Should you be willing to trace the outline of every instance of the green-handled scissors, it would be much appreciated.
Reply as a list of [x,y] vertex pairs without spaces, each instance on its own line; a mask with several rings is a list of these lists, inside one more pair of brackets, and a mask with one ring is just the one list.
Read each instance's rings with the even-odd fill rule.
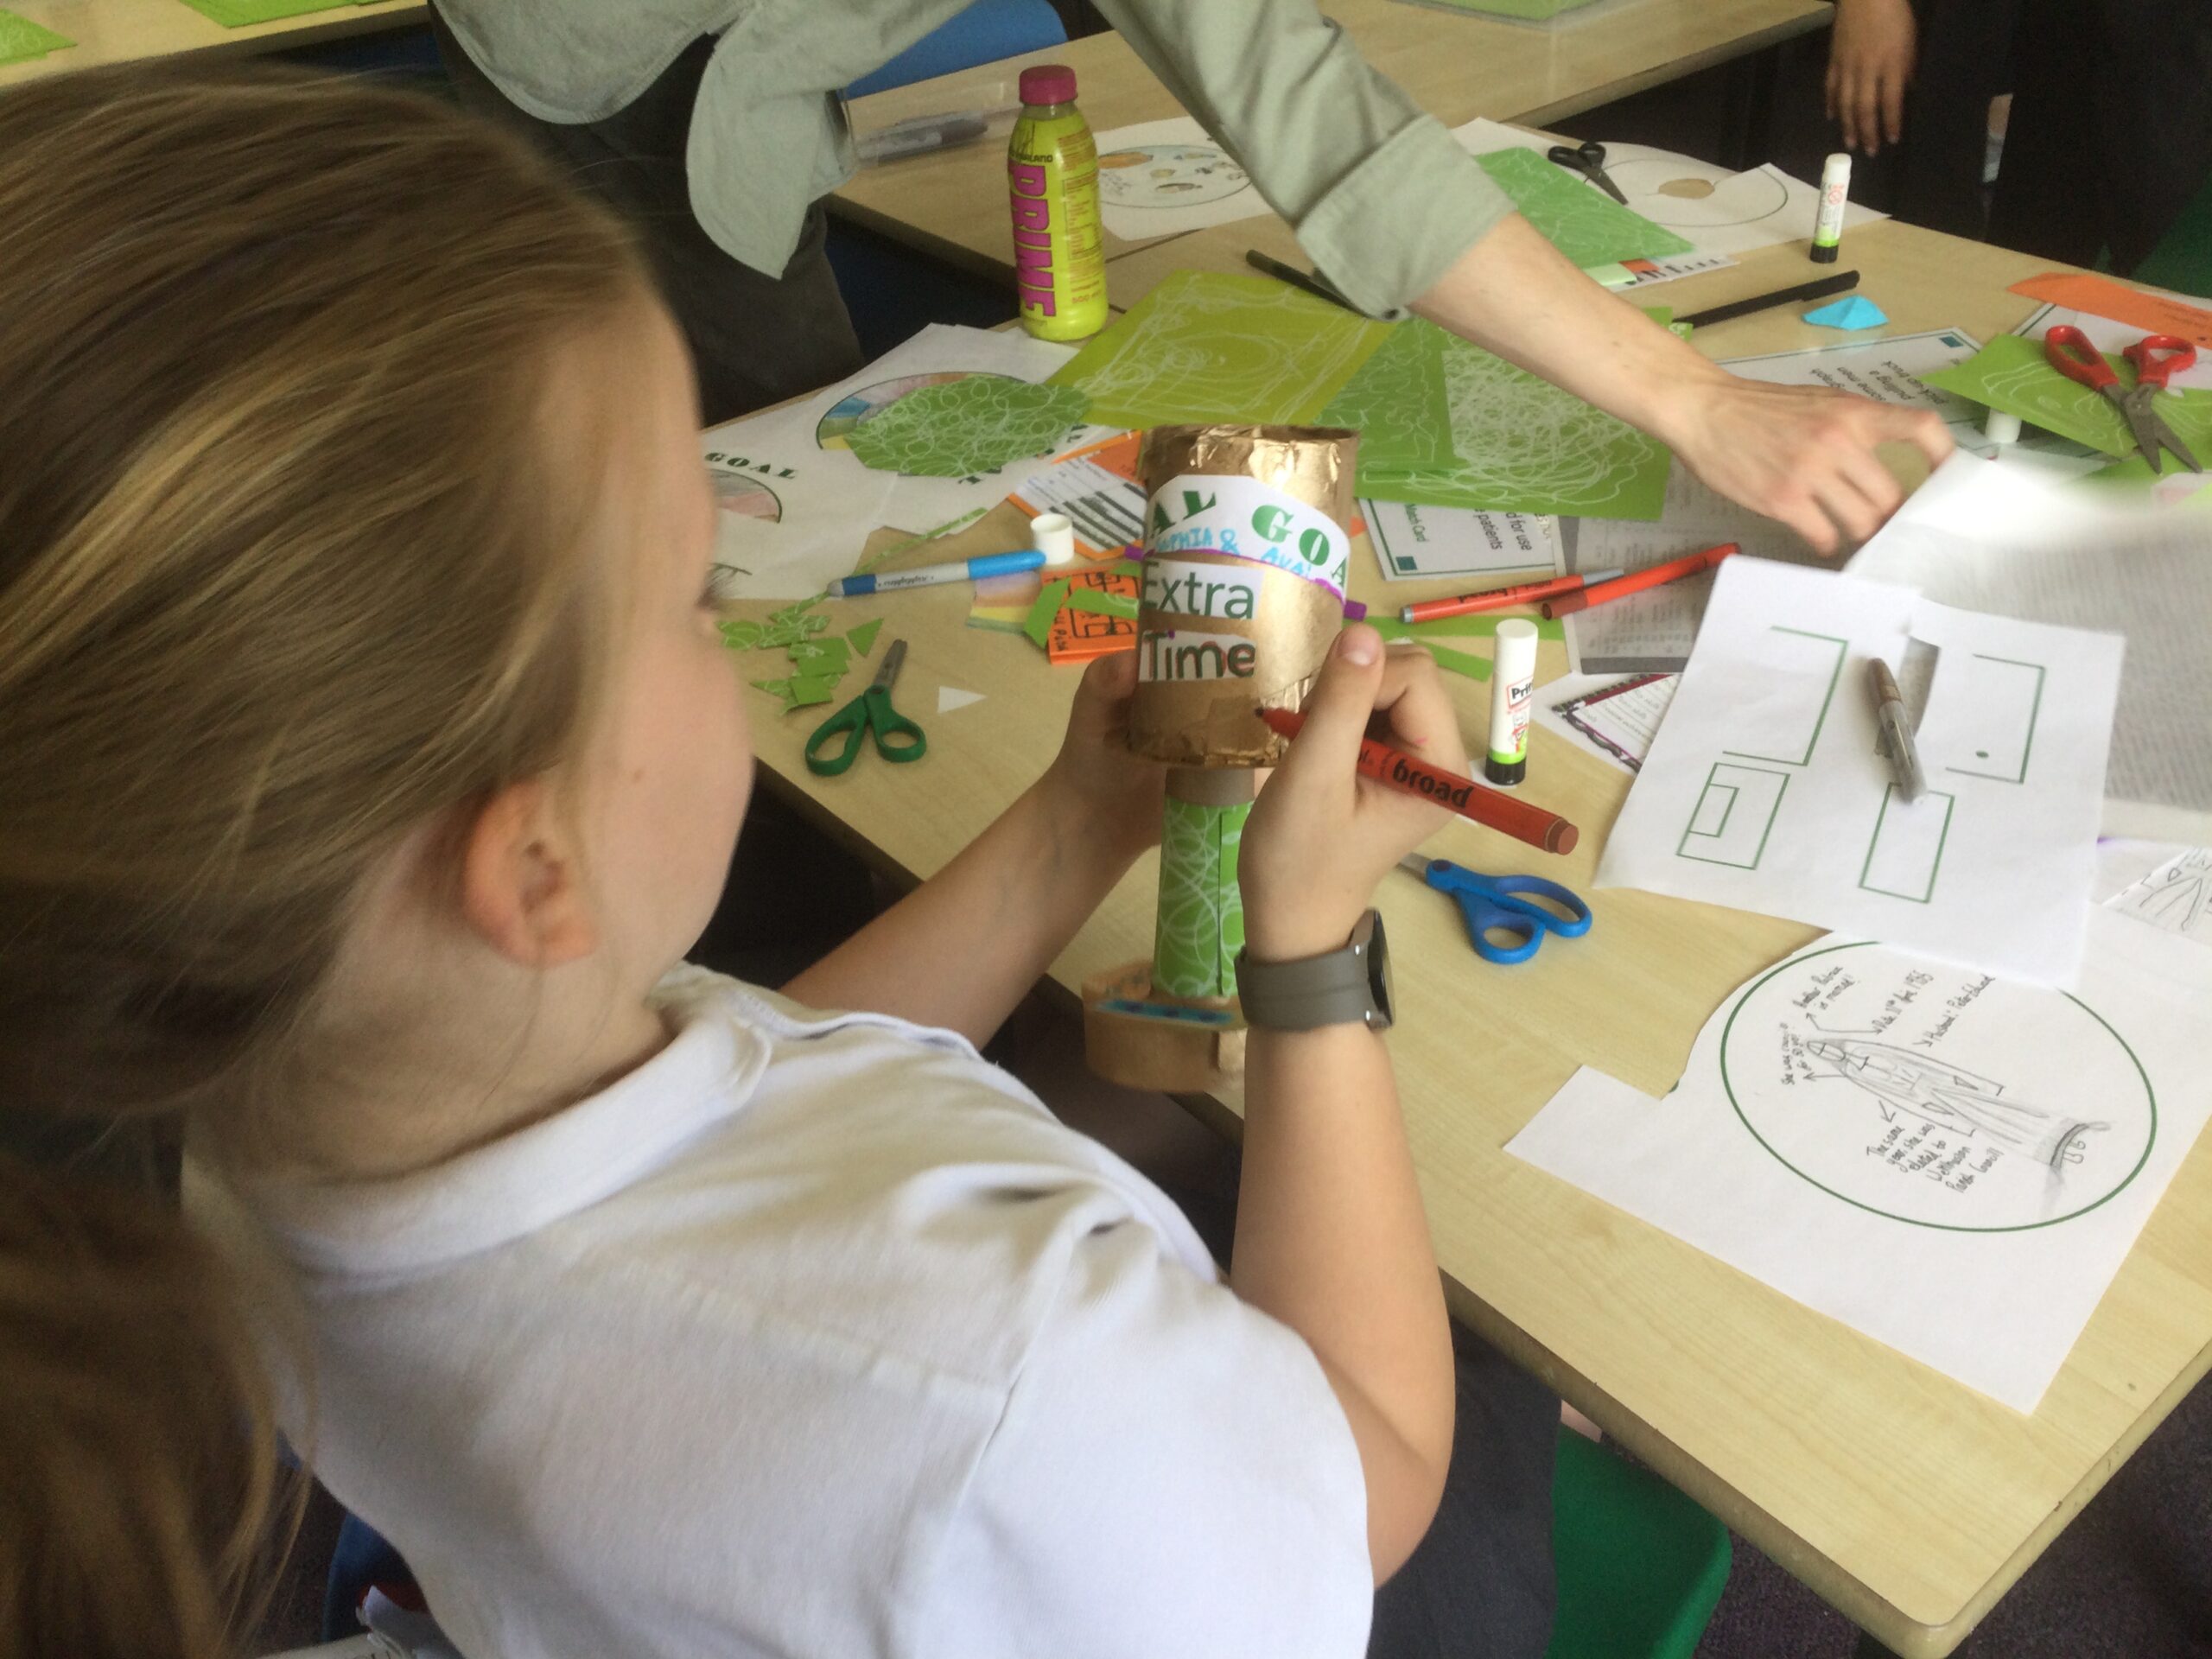
[[[877,753],[887,762],[900,763],[918,760],[927,750],[924,729],[893,709],[888,692],[902,665],[907,643],[902,638],[891,643],[872,682],[861,695],[817,728],[808,740],[804,755],[808,769],[817,775],[836,776],[850,768],[860,753],[864,735],[872,737]],[[840,733],[847,739],[841,752],[825,758],[817,757],[817,750]]]

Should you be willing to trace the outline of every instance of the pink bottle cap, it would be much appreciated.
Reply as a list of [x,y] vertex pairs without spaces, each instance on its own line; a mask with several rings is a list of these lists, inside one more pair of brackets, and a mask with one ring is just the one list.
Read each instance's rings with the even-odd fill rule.
[[1060,65],[1042,65],[1023,69],[1019,77],[1019,97],[1025,105],[1045,106],[1073,101],[1077,95],[1077,78],[1071,67]]

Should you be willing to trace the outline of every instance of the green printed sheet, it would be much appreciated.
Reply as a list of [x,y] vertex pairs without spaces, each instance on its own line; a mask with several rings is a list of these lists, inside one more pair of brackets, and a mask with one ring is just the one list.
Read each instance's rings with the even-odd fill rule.
[[[2110,468],[2115,476],[2148,477],[2132,434],[2116,407],[2101,393],[2069,379],[2048,362],[2042,340],[2020,334],[1999,336],[1967,362],[1920,376],[1925,383],[1962,396],[2116,457],[2137,456],[2132,472]],[[2189,390],[2158,394],[2153,406],[2183,443],[2206,465],[2212,465],[2212,391]],[[2106,358],[2125,387],[2135,385],[2134,367],[2120,356]],[[2165,471],[2180,471],[2180,463],[2168,456],[2162,461]]]
[[1573,263],[1586,269],[1641,258],[1658,258],[1692,251],[1692,243],[1619,204],[1535,150],[1516,148],[1478,156],[1476,161],[1506,193],[1529,223]]
[[0,10],[0,66],[33,60],[75,44],[72,39],[11,11]]
[[184,3],[226,29],[263,23],[327,10],[342,10],[353,5],[373,3],[375,0],[180,0]]
[[1670,458],[1663,445],[1582,400],[1422,320],[1402,323],[1320,412],[1323,423],[1359,429],[1357,486],[1361,495],[1428,505],[1653,521],[1661,516]]
[[1236,995],[1235,960],[1244,945],[1244,924],[1236,869],[1242,832],[1252,803],[1207,806],[1170,798],[1164,804],[1153,974],[1154,989],[1179,998],[1223,998]]
[[1036,385],[995,374],[976,374],[914,391],[886,405],[853,428],[848,441],[853,454],[872,469],[913,476],[958,478],[993,472],[1020,460],[1055,454],[1084,419],[1088,401],[1080,390],[1065,385]]
[[1189,423],[1313,423],[1333,397],[1384,341],[1391,328],[1270,279],[1181,270],[1170,276],[1052,377],[1052,385],[1077,388],[1090,397],[1090,419],[1103,424],[1136,427]]

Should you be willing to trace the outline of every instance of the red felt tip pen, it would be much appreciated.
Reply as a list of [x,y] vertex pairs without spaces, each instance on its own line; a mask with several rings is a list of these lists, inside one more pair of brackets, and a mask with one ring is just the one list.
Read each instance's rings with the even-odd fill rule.
[[1546,619],[1555,618],[1687,577],[1710,568],[1738,551],[1738,544],[1732,543],[1719,545],[1545,601],[1541,608]]
[[1535,602],[1619,577],[1623,571],[1612,570],[1598,573],[1559,575],[1457,596],[1416,602],[1402,607],[1401,619],[1406,625]]
[[[1386,785],[1447,807],[1460,815],[1550,853],[1571,853],[1580,837],[1573,823],[1536,805],[1489,789],[1471,779],[1433,767],[1409,754],[1370,738],[1362,738],[1357,765],[1358,773]],[[1280,709],[1260,709],[1258,717],[1281,737],[1294,738],[1305,724],[1305,715]]]

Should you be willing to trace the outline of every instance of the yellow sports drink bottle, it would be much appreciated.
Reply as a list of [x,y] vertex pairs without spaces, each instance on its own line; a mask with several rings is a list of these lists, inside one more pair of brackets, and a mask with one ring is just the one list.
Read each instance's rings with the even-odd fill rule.
[[1020,319],[1029,333],[1043,340],[1073,340],[1096,334],[1109,318],[1098,201],[1096,149],[1092,133],[1074,102],[1077,86],[1073,70],[1061,66],[1039,66],[1023,70],[1018,82],[1023,108],[1012,136],[1007,159]]

